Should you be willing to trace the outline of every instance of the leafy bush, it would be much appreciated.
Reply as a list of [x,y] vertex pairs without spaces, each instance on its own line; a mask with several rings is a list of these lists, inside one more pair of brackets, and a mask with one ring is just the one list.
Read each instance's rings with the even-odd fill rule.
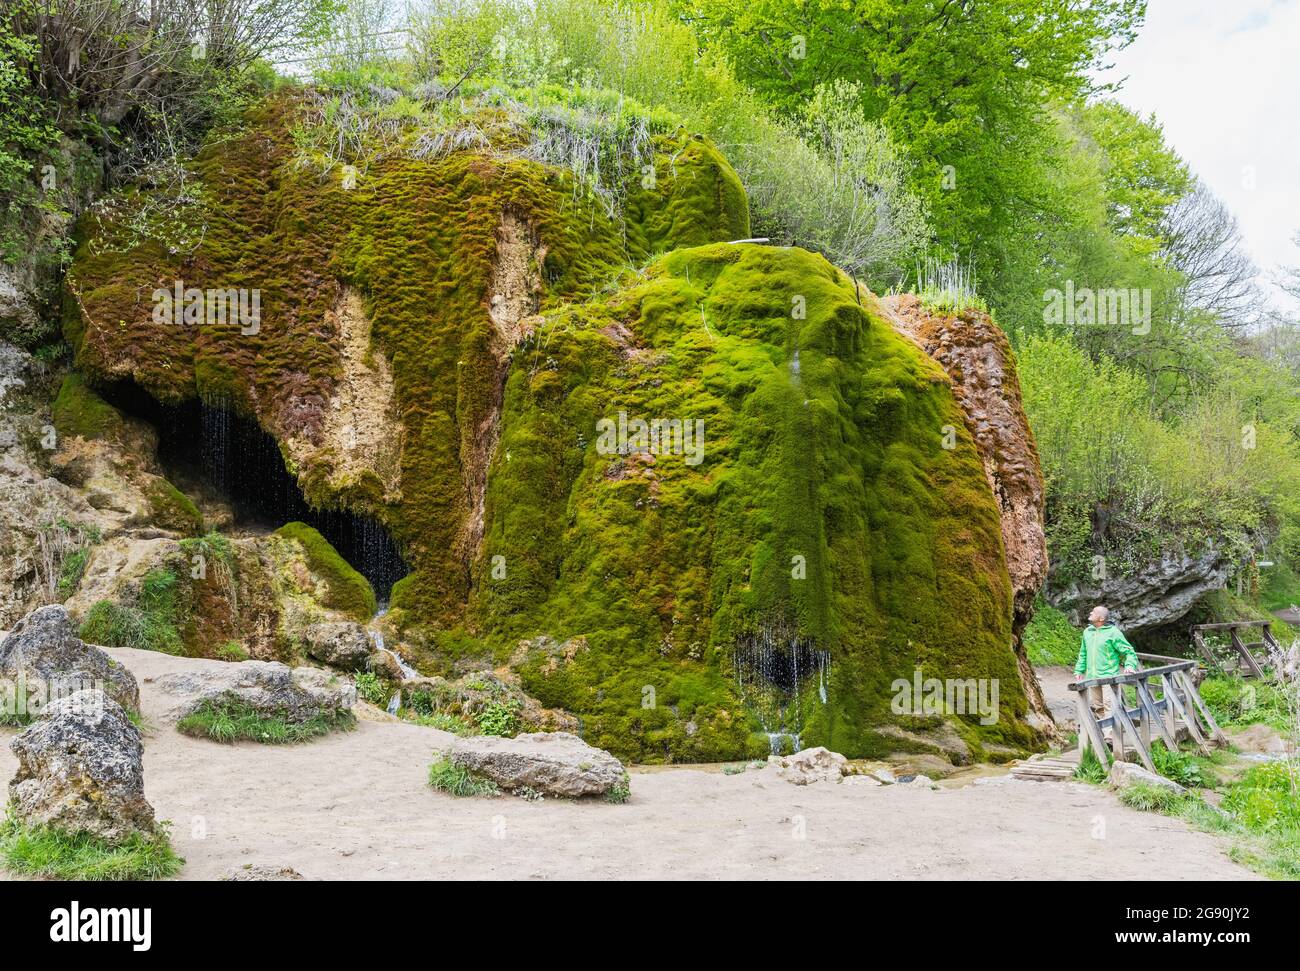
[[1230,726],[1247,726],[1255,724],[1264,724],[1283,732],[1290,731],[1290,712],[1284,692],[1275,685],[1266,681],[1248,680],[1232,677],[1207,677],[1198,688],[1201,696],[1219,724]]
[[439,758],[431,764],[429,772],[429,786],[456,796],[494,796],[500,793],[499,787],[493,781],[477,777],[467,769],[452,762],[445,758]]
[[1161,740],[1153,740],[1150,750],[1153,764],[1159,774],[1188,788],[1203,787],[1205,782],[1200,765],[1194,756],[1180,750],[1169,750]]
[[391,695],[391,688],[386,680],[382,679],[374,673],[368,671],[359,673],[355,677],[355,684],[358,695],[361,699],[373,705],[382,706],[386,705]]
[[206,737],[218,742],[229,743],[239,740],[248,740],[266,744],[290,744],[304,742],[337,730],[350,730],[355,727],[356,718],[350,711],[341,710],[319,714],[306,721],[296,722],[281,716],[267,716],[243,704],[232,701],[210,701],[202,704],[197,710],[181,719],[177,724],[178,730],[187,735]]
[[185,861],[176,854],[169,841],[165,822],[151,838],[135,833],[120,844],[112,844],[86,833],[68,834],[52,828],[26,826],[11,815],[0,827],[0,855],[9,871],[24,876],[78,881],[167,879],[179,872]]
[[1300,829],[1300,764],[1279,761],[1252,768],[1230,788],[1222,803],[1223,809],[1234,814],[1249,830]]
[[519,727],[517,714],[520,707],[520,702],[514,698],[507,701],[491,701],[475,716],[480,732],[485,735],[502,736],[513,736]]

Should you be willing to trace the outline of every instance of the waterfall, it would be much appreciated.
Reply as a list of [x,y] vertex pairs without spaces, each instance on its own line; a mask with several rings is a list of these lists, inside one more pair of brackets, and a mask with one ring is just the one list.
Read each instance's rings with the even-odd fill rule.
[[742,700],[757,716],[774,754],[782,754],[788,744],[796,752],[802,745],[804,685],[815,671],[817,678],[817,696],[822,705],[827,703],[830,659],[829,652],[800,639],[786,622],[765,623],[758,631],[740,640],[733,654],[734,673]]
[[[381,602],[377,611],[367,627],[367,632],[372,645],[376,651],[387,655],[393,659],[398,666],[404,681],[419,677],[419,672],[404,661],[398,653],[386,647],[383,633],[376,625],[388,611],[388,604]],[[387,708],[388,714],[396,714],[401,704],[402,691],[400,687],[394,693],[388,703]]]

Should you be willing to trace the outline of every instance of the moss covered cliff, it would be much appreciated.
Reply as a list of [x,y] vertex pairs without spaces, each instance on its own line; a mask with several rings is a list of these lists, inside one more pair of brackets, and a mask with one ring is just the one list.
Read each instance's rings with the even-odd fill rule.
[[[734,173],[708,141],[662,122],[634,128],[638,165],[598,184],[580,164],[562,164],[554,112],[532,116],[488,97],[467,102],[438,132],[405,130],[349,165],[314,164],[301,98],[279,98],[256,110],[244,135],[210,144],[193,164],[203,201],[198,210],[170,214],[185,232],[141,231],[142,195],[127,191],[88,224],[70,277],[67,327],[79,370],[93,383],[128,378],[164,402],[198,397],[253,417],[278,440],[287,464],[312,502],[363,512],[385,523],[413,571],[392,590],[393,619],[433,668],[470,653],[511,666],[541,703],[575,713],[589,742],[638,761],[709,760],[764,754],[781,731],[856,756],[927,745],[938,736],[978,757],[989,745],[1020,748],[1031,742],[1011,638],[1012,602],[996,502],[944,371],[879,317],[874,299],[820,257],[801,250],[727,242],[748,236],[746,200]],[[997,680],[998,718],[895,712],[893,681],[923,677]],[[257,324],[157,314],[156,292],[175,292],[258,289],[261,313]],[[638,421],[656,422],[657,442],[637,440]]]

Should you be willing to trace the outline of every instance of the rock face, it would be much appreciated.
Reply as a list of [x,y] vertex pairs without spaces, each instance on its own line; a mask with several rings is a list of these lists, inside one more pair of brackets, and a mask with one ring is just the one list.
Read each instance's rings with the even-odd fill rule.
[[[183,256],[127,234],[141,195],[118,197],[122,218],[97,224],[67,275],[81,302],[67,332],[86,382],[128,382],[162,402],[217,401],[272,434],[310,504],[361,513],[387,529],[412,571],[392,591],[388,621],[424,670],[446,672],[468,656],[490,663],[529,641],[513,672],[542,708],[567,710],[593,744],[632,761],[717,761],[768,754],[767,713],[786,711],[799,723],[772,726],[853,757],[893,752],[891,684],[924,666],[928,677],[1000,681],[1000,714],[988,725],[966,718],[974,759],[984,745],[1030,746],[1032,682],[1014,652],[1017,595],[1003,550],[1016,540],[1032,545],[1032,476],[1020,482],[1011,444],[966,418],[952,381],[937,363],[891,327],[879,304],[821,256],[798,248],[731,243],[750,236],[748,205],[737,175],[711,143],[682,129],[653,133],[643,150],[656,179],[619,179],[628,189],[613,219],[569,168],[541,165],[532,150],[554,134],[508,104],[464,104],[509,115],[481,151],[397,151],[366,169],[366,192],[339,192],[334,177],[299,164],[298,122],[310,123],[320,104],[303,91],[254,107],[241,134],[206,145],[192,165],[209,205],[207,233]],[[204,290],[234,279],[265,291],[255,339],[229,340],[229,321],[160,327],[140,281]],[[986,372],[989,414],[1012,383],[1006,356]],[[440,115],[411,121],[426,130],[410,146],[453,143]],[[261,188],[276,185],[276,219],[265,219]],[[569,639],[555,652],[537,642],[560,634]],[[998,449],[990,474],[980,440]]]
[[304,633],[307,654],[322,663],[349,671],[365,670],[372,647],[368,633],[363,626],[354,622],[340,621],[311,625]]
[[799,786],[820,782],[839,783],[844,774],[848,759],[821,746],[800,751],[790,756],[769,756],[769,764],[776,767],[778,777]]
[[1046,598],[1056,607],[1069,615],[1073,623],[1082,626],[1093,606],[1103,603],[1110,609],[1112,620],[1128,632],[1161,626],[1182,618],[1203,595],[1223,587],[1227,580],[1229,565],[1223,554],[1213,551],[1196,557],[1170,552],[1157,561],[1143,564],[1120,575],[1093,582],[1074,582],[1062,587],[1048,586]]
[[79,639],[66,609],[58,604],[40,608],[21,620],[0,644],[0,676],[12,682],[24,681],[29,700],[35,690],[42,690],[42,698],[54,699],[84,688],[99,687],[119,706],[132,711],[139,711],[139,689],[135,678],[126,668],[97,648],[86,644]]
[[953,391],[979,450],[987,480],[998,503],[1007,569],[1012,583],[1015,615],[1013,626],[1019,668],[1032,711],[1044,728],[1050,729],[1050,714],[1020,639],[1032,616],[1034,600],[1048,576],[1044,484],[1036,443],[1024,409],[1012,351],[1005,334],[986,313],[971,310],[956,316],[929,314],[914,295],[898,295],[883,301],[896,328],[913,340],[943,367],[953,383]]
[[98,690],[86,689],[60,699],[44,709],[40,717],[12,740],[10,746],[20,763],[8,789],[18,817],[29,825],[48,825],[70,833],[85,832],[116,844],[134,833],[152,833],[155,825],[153,808],[144,797],[142,747],[139,730],[130,722],[121,706]]
[[484,736],[457,739],[448,753],[451,762],[491,780],[503,789],[511,791],[527,788],[548,795],[570,798],[605,795],[612,789],[625,784],[626,774],[622,763],[607,752],[590,746],[577,736],[562,732],[525,734],[512,738]]
[[322,714],[334,714],[355,704],[355,688],[350,680],[335,673],[307,666],[291,667],[278,662],[245,661],[208,667],[198,671],[166,675],[156,681],[159,689],[180,699],[180,703],[168,716],[178,721],[208,702],[233,702],[248,706],[263,715],[280,717],[299,724]]

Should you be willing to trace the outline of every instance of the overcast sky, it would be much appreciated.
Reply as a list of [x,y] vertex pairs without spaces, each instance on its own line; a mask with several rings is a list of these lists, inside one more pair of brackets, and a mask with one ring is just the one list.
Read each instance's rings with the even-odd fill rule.
[[1261,269],[1272,272],[1279,264],[1300,265],[1300,249],[1292,244],[1292,237],[1300,228],[1300,0],[1149,0],[1146,23],[1133,45],[1113,56],[1114,69],[1102,75],[1107,80],[1128,77],[1117,99],[1145,115],[1154,110],[1170,144],[1237,214],[1248,246]]

